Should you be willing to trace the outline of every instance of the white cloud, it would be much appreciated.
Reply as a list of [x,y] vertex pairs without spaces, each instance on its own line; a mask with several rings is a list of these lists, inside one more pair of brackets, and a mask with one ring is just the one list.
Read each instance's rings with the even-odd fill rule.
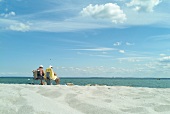
[[[72,31],[76,31],[88,29],[104,28],[108,28],[108,25],[97,23],[93,23],[91,22],[87,23],[75,21],[74,20],[72,21],[48,21],[50,20],[45,21],[41,20],[29,21],[29,23],[26,23],[22,21],[9,19],[7,18],[3,19],[5,18],[0,18],[0,27],[1,29],[10,30],[26,31],[30,30],[31,31],[36,31],[53,32],[59,32]],[[17,29],[17,28],[21,28],[19,29]],[[22,28],[24,29],[20,30]],[[25,24],[25,28],[24,26]],[[31,28],[30,26],[31,24]]]
[[90,48],[92,49],[88,48],[90,49],[73,49],[71,50],[76,50],[89,51],[110,51],[115,50],[117,49],[111,48]]
[[156,41],[160,41],[158,42],[163,41],[169,41],[170,39],[170,34],[164,34],[166,35],[162,35],[152,36],[147,39],[149,40]]
[[147,57],[127,57],[123,58],[118,58],[119,61],[121,62],[121,61],[134,62],[139,62],[144,61],[142,62],[146,61],[150,61],[154,59],[153,58]]
[[[73,77],[80,76],[90,77],[92,76],[103,77],[103,76],[107,77],[111,77],[115,76],[116,77],[121,77],[119,76],[123,77],[136,76],[137,73],[138,75],[139,76],[146,77],[153,73],[155,70],[153,72],[153,69],[149,68],[146,70],[142,67],[128,68],[123,68],[115,66],[105,67],[107,66],[94,66],[96,67],[92,66],[94,67],[66,67],[63,69],[62,67],[58,67],[58,71],[60,71],[59,74],[63,76],[75,76]],[[144,74],[146,75],[143,75]]]
[[119,50],[120,53],[125,53],[125,51],[123,50]]
[[[77,52],[78,55],[82,55],[93,56],[107,58],[111,58],[113,56],[108,55],[108,53],[102,50],[85,50],[88,51],[96,51],[98,53],[92,53],[86,52],[88,53],[82,52]],[[80,49],[79,51],[81,51]],[[85,51],[84,49],[83,51]],[[108,51],[110,51],[109,49]]]
[[126,15],[124,13],[117,4],[107,3],[108,4],[100,5],[96,5],[94,6],[91,4],[88,6],[82,9],[84,10],[81,11],[81,15],[84,16],[91,17],[97,19],[108,19],[112,21],[114,23],[123,23],[126,19]]
[[0,14],[1,16],[6,18],[11,16],[15,16],[16,14],[16,13],[12,11],[6,14],[4,13]]
[[[125,44],[121,42],[117,42],[112,45],[117,46],[119,46]],[[125,45],[130,46],[135,44],[133,43],[126,42]]]
[[126,42],[126,45],[128,46],[135,45],[133,43]]
[[170,63],[170,56],[165,56],[161,58],[160,61],[160,62],[169,63]]
[[161,1],[159,0],[130,0],[132,1],[126,4],[128,7],[134,7],[132,8],[136,11],[140,11],[153,12],[154,7],[158,5]]
[[[24,23],[23,20],[30,21],[32,24],[30,29],[28,30],[35,31],[54,32],[77,31],[90,29],[107,28],[120,28],[137,25],[154,25],[170,27],[169,20],[169,14],[165,12],[161,12],[147,13],[141,13],[135,12],[130,9],[126,7],[121,6],[123,7],[120,9],[120,7],[116,4],[110,3],[104,4],[100,2],[99,3],[97,3],[101,5],[90,5],[86,7],[83,8],[82,5],[77,8],[76,6],[76,12],[72,13],[75,14],[80,11],[82,16],[76,16],[75,15],[70,17],[70,15],[65,18],[61,18],[60,20],[56,20],[58,15],[59,14],[55,12],[59,12],[58,9],[50,10],[50,14],[53,14],[52,18],[43,18],[40,19],[38,18],[44,15],[49,15],[49,10],[45,10],[41,12],[37,13],[18,15],[15,14],[15,12],[9,14],[12,16],[17,15],[9,21],[9,18],[1,18],[0,21],[0,29],[3,30],[10,27],[13,30],[17,30],[19,29],[14,29],[14,24],[16,27],[15,23],[11,24],[14,21],[18,23]],[[111,24],[112,20],[118,24]],[[93,18],[85,18],[83,16],[88,16]],[[98,19],[100,21],[96,21],[94,18]],[[118,23],[120,22],[124,22],[124,24]],[[121,9],[124,8],[124,13]],[[126,16],[129,18],[126,20]],[[5,23],[1,21],[1,20],[5,21]],[[7,23],[7,21],[10,22],[11,23]],[[56,14],[54,16],[53,12],[54,13]],[[64,13],[68,13],[66,12],[64,11]],[[110,22],[108,21],[110,18]],[[2,15],[5,16],[5,14]],[[83,10],[81,11],[82,8]],[[8,13],[10,12],[9,10]]]
[[160,54],[161,57],[165,57],[167,55],[165,54]]
[[141,61],[140,58],[130,57],[126,57],[128,58],[121,58],[117,59],[121,62],[123,61],[134,62],[140,62]]
[[121,42],[117,42],[112,45],[116,46],[120,46],[121,44]]
[[30,28],[30,26],[23,23],[16,23],[14,24],[9,26],[7,29],[16,31],[20,31],[24,32],[29,30]]
[[76,22],[78,21],[74,22],[76,21],[57,21],[59,22],[51,21],[43,21],[39,20],[41,21],[34,21],[30,23],[33,23],[32,28],[31,30],[36,31],[41,31],[52,32],[56,32],[71,31],[81,30],[88,29],[104,28],[107,28],[107,25],[102,24],[90,23]]

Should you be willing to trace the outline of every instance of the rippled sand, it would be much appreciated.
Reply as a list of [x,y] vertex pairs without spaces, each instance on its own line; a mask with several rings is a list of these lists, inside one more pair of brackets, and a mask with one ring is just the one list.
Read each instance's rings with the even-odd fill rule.
[[133,113],[140,114],[170,114],[170,88],[163,89],[159,88],[139,88],[131,87],[109,86],[79,86],[49,85],[51,86],[45,85],[38,85],[4,84],[0,84],[0,114],[135,114]]

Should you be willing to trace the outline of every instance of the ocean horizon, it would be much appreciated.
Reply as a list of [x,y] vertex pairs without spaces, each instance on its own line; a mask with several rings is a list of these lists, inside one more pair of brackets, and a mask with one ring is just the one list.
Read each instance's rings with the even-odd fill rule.
[[[96,85],[116,86],[123,86],[140,87],[158,88],[170,88],[170,78],[148,78],[130,77],[96,77],[60,77],[60,84],[62,85],[66,85],[68,83],[74,83],[72,84],[77,85],[84,86],[88,84],[94,85],[98,84]],[[1,76],[0,79],[0,83],[7,84],[39,84],[40,81],[38,80],[34,80],[33,77],[30,76],[26,77],[22,76]],[[53,85],[55,85],[55,83],[53,80]]]

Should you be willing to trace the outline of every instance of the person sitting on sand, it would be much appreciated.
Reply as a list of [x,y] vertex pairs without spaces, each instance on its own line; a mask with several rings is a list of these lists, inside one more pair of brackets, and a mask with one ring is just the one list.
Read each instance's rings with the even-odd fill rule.
[[[60,83],[60,79],[54,71],[53,71],[54,73],[55,79],[54,79],[57,85]],[[51,68],[53,70],[53,66],[50,65],[49,68]]]
[[59,82],[60,84],[60,80],[56,73],[53,71],[53,66],[50,65],[49,68],[46,69],[46,74],[45,78],[46,78],[47,85],[51,84],[50,80],[54,80],[58,86]]
[[37,70],[38,74],[37,72],[38,79],[42,80],[41,81],[40,84],[43,85],[42,79],[43,80],[44,79],[43,75],[44,76],[43,64],[42,66],[41,64]]

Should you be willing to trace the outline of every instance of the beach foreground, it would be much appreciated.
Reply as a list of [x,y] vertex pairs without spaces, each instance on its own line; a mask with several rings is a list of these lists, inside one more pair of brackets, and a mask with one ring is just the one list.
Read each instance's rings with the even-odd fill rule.
[[15,84],[0,84],[0,114],[130,114],[134,113],[141,114],[170,114],[170,88],[163,89],[159,88],[139,88],[131,87],[109,86],[80,86],[50,85],[51,86],[43,85],[37,85]]

